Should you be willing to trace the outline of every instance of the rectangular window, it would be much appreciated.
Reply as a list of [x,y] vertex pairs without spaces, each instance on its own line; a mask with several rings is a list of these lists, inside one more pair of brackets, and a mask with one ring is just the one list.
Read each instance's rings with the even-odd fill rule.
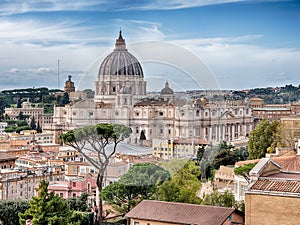
[[134,222],[134,225],[139,225],[141,223],[137,222]]
[[243,184],[242,186],[242,190],[241,195],[244,196],[245,196],[245,190],[246,188]]

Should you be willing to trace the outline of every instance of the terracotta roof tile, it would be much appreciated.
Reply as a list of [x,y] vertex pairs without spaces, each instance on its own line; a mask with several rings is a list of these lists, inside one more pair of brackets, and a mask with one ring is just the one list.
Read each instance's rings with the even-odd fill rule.
[[256,159],[252,160],[240,161],[236,162],[235,166],[236,164],[237,168],[238,166],[242,166],[250,164],[253,164],[259,162],[260,159]]
[[209,141],[207,140],[202,139],[198,138],[194,138],[194,139],[189,138],[187,139],[178,139],[174,140],[174,144],[190,144],[194,143],[196,145],[208,145],[209,143]]
[[300,171],[300,156],[298,155],[296,156],[292,156],[280,157],[276,157],[272,158],[272,160],[279,164],[282,168],[283,170],[292,171]]
[[277,173],[266,176],[269,178],[276,178],[288,180],[299,180],[300,182],[300,173],[294,173],[284,172],[280,172],[282,173]]
[[250,187],[249,191],[250,190],[264,191],[277,192],[296,193],[300,193],[300,181],[282,180],[276,180],[262,179],[257,181]]
[[14,160],[18,158],[14,156],[12,156],[12,155],[0,152],[0,161]]
[[230,208],[190,204],[170,202],[153,201],[149,200],[144,200],[138,205],[125,215],[130,218],[141,219],[173,223],[185,224],[206,225],[215,225],[222,224],[235,210],[234,208]]

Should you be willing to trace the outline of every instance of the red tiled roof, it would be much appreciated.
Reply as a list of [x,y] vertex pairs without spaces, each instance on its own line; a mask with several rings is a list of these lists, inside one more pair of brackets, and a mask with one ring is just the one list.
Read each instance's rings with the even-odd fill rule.
[[208,145],[209,143],[209,141],[207,140],[202,139],[198,138],[193,138],[195,139],[182,139],[174,140],[174,144],[192,144],[194,142],[195,145]]
[[300,182],[300,173],[292,173],[280,172],[282,173],[277,173],[266,176],[269,178],[275,178],[284,179],[295,180],[299,180]]
[[252,160],[240,161],[236,162],[235,166],[236,165],[237,166],[242,166],[250,164],[252,164],[256,163],[260,161],[260,159],[256,159]]
[[230,208],[190,204],[170,202],[165,202],[148,200],[144,200],[129,212],[125,215],[130,218],[164,222],[184,224],[207,225],[214,225],[223,224],[226,220],[235,210],[234,208]]
[[259,180],[258,180],[251,186],[250,191],[253,190],[261,191],[276,192],[296,193],[300,193],[300,181],[286,180],[273,180],[265,179],[261,179]]
[[0,152],[0,161],[4,161],[13,160],[17,159],[17,157],[13,156],[12,155]]
[[279,164],[282,168],[283,170],[290,171],[300,171],[300,157],[298,154],[297,156],[293,156],[279,157],[273,157],[272,160]]

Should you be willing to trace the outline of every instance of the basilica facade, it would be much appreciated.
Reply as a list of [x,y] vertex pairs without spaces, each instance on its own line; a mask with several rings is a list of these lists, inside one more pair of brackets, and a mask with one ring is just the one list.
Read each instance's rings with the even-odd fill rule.
[[155,97],[148,97],[146,90],[147,86],[145,81],[142,67],[138,60],[127,50],[125,41],[120,30],[119,38],[117,38],[113,52],[106,57],[101,64],[95,84],[95,94],[94,99],[87,99],[61,107],[54,107],[53,123],[45,129],[50,130],[56,134],[56,141],[59,142],[59,134],[78,127],[100,123],[116,123],[126,125],[131,127],[133,132],[128,142],[133,144],[146,143],[150,146],[153,139],[168,140],[173,140],[195,138],[206,140],[213,143],[224,141],[222,140],[231,141],[245,136],[251,131],[253,122],[252,121],[251,110],[248,104],[240,101],[228,102],[229,101],[208,102],[205,98],[195,99],[178,99],[173,91],[166,82],[159,95]]

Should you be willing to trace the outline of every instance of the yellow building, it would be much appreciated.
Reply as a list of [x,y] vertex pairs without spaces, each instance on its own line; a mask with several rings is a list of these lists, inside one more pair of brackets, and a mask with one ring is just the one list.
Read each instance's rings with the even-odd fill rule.
[[[300,213],[299,209],[300,205],[300,176],[299,172],[289,171],[283,170],[279,164],[269,158],[263,158],[258,163],[250,172],[251,183],[245,192],[245,203],[246,225],[253,225],[262,224],[266,225],[287,224],[294,225],[299,224]],[[299,171],[299,164],[297,170]]]
[[293,115],[286,117],[282,117],[280,121],[282,125],[282,130],[284,139],[284,143],[285,147],[294,147],[295,143],[299,138],[300,140],[300,115]]
[[5,114],[9,116],[12,119],[16,119],[20,113],[21,112],[24,114],[22,115],[27,115],[31,117],[33,117],[34,116],[36,120],[37,121],[40,115],[44,113],[44,108],[34,107],[31,102],[27,101],[22,103],[22,108],[5,108]]
[[177,139],[173,141],[174,140],[165,140],[153,139],[153,155],[156,157],[167,160],[167,159],[178,158],[192,158],[196,156],[197,152],[197,151],[200,147],[205,146],[209,144],[209,141],[200,139],[201,138],[191,138],[189,139]]

